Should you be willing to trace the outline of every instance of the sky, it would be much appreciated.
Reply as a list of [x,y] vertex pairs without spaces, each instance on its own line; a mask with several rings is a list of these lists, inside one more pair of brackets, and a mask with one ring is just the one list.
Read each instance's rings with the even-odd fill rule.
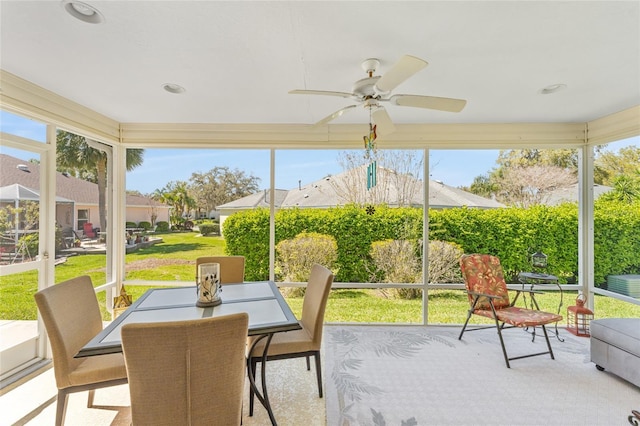
[[[173,181],[188,181],[193,173],[206,173],[219,165],[243,171],[247,174],[260,178],[259,189],[270,188],[270,150],[186,149],[144,149],[143,165],[126,174],[126,190],[136,190],[143,194],[149,194]],[[343,171],[340,159],[344,151],[338,150],[276,150],[276,189],[293,189],[317,181],[328,175],[334,175]],[[429,150],[430,179],[440,181],[447,185],[455,187],[469,186],[477,175],[486,175],[495,166],[499,150]],[[45,126],[40,123],[0,111],[0,131],[42,142],[45,140]],[[27,160],[34,158],[34,154],[1,146],[0,153]],[[622,147],[631,145],[640,146],[640,137],[636,137],[609,144],[608,150],[617,151]]]

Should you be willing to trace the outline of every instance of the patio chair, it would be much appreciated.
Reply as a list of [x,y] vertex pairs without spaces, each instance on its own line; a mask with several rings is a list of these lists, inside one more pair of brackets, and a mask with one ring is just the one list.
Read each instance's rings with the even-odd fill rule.
[[49,287],[36,293],[34,297],[51,343],[54,373],[58,390],[55,425],[61,426],[64,422],[68,394],[89,390],[87,407],[93,407],[95,389],[128,383],[123,354],[113,354],[75,358],[76,353],[89,341],[102,330],[102,320],[99,306],[91,280],[89,276],[81,276]]
[[[306,357],[307,370],[310,370],[310,356],[314,356],[318,386],[319,398],[323,398],[322,385],[320,349],[322,340],[324,317],[327,300],[334,277],[331,271],[323,266],[316,264],[312,267],[303,302],[301,323],[302,329],[298,330],[275,334],[270,343],[267,355],[267,361],[302,357]],[[264,351],[265,339],[258,340],[260,336],[251,336],[248,340],[248,344],[251,349],[251,356],[248,360],[252,367],[251,371],[255,374],[257,363],[261,362]],[[253,415],[254,391],[250,388],[250,401],[249,414]]]
[[[549,354],[551,358],[555,360],[545,325],[563,320],[561,315],[540,311],[534,296],[536,292],[532,290],[519,290],[511,303],[499,258],[486,254],[472,254],[462,256],[460,264],[468,296],[470,307],[466,320],[459,336],[460,341],[473,314],[488,318],[493,319],[498,333],[506,365],[510,368],[509,361],[534,356]],[[538,327],[542,327],[548,350],[543,352],[535,353],[514,357],[508,357],[502,334],[502,329],[517,327]],[[516,307],[515,304],[521,292],[529,293],[534,309]],[[468,329],[472,331],[493,327],[493,326]],[[504,326],[509,323],[509,327]]]
[[199,264],[208,263],[216,263],[220,264],[220,283],[223,284],[240,283],[244,282],[244,278],[245,260],[244,256],[209,256],[207,257],[200,257],[196,259],[196,280],[198,280],[197,273]]
[[121,330],[122,345],[128,373],[131,404],[131,419],[133,425],[149,425],[172,424],[241,425],[242,405],[245,377],[245,347],[248,328],[248,314],[244,312],[230,315],[191,320],[149,323],[132,323],[124,325]]
[[86,223],[83,225],[83,229],[84,235],[90,238],[95,238],[96,236],[96,234],[92,223]]

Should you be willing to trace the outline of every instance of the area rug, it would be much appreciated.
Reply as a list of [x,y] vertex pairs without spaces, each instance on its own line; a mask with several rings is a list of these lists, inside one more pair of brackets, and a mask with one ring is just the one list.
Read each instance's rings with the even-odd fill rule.
[[[326,325],[324,340],[327,426],[384,425],[412,426],[427,425],[625,425],[632,410],[640,410],[640,389],[606,372],[599,372],[589,360],[589,339],[574,336],[561,328],[560,339],[552,338],[555,361],[546,355],[511,361],[511,369],[506,367],[495,329],[466,332],[461,341],[457,338],[461,327],[439,326],[392,326]],[[544,339],[539,336],[532,342],[532,336],[520,328],[503,331],[509,356],[545,351]]]

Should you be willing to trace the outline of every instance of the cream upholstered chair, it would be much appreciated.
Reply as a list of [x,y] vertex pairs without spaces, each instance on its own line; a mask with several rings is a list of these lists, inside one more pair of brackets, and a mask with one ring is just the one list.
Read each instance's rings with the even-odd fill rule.
[[81,276],[55,285],[35,293],[35,300],[51,343],[54,373],[58,390],[56,418],[55,425],[62,425],[64,421],[68,394],[88,390],[88,407],[93,407],[94,389],[128,383],[123,354],[114,354],[75,358],[76,353],[89,341],[102,330],[102,320],[99,306],[90,276]]
[[237,425],[241,424],[243,390],[245,378],[245,349],[248,327],[248,313],[238,313],[226,316],[180,321],[124,324],[121,331],[122,343],[129,379],[132,425]]
[[[302,329],[288,332],[276,333],[271,340],[267,356],[267,361],[301,357],[306,357],[307,363],[307,370],[310,370],[310,356],[314,356],[316,369],[319,397],[323,397],[322,386],[320,349],[322,340],[324,317],[327,300],[334,277],[331,271],[323,266],[316,264],[312,267],[305,293],[300,323]],[[249,361],[252,366],[252,370],[255,374],[256,367],[264,352],[265,338],[256,343]],[[254,392],[250,388],[250,416],[253,412]],[[248,339],[249,349],[260,336],[253,336]]]
[[206,257],[200,257],[196,259],[196,272],[200,264],[207,263],[220,263],[220,272],[221,284],[242,283],[244,279],[245,260],[244,256],[210,256]]

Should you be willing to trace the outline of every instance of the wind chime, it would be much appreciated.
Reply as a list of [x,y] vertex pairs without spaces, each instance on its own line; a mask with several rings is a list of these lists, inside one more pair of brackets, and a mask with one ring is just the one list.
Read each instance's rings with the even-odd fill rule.
[[367,191],[376,186],[377,181],[377,162],[375,159],[375,155],[376,146],[375,141],[377,137],[376,130],[376,125],[372,125],[371,114],[371,108],[369,108],[370,115],[369,128],[369,134],[364,136],[365,158],[370,161],[369,165],[367,167]]

